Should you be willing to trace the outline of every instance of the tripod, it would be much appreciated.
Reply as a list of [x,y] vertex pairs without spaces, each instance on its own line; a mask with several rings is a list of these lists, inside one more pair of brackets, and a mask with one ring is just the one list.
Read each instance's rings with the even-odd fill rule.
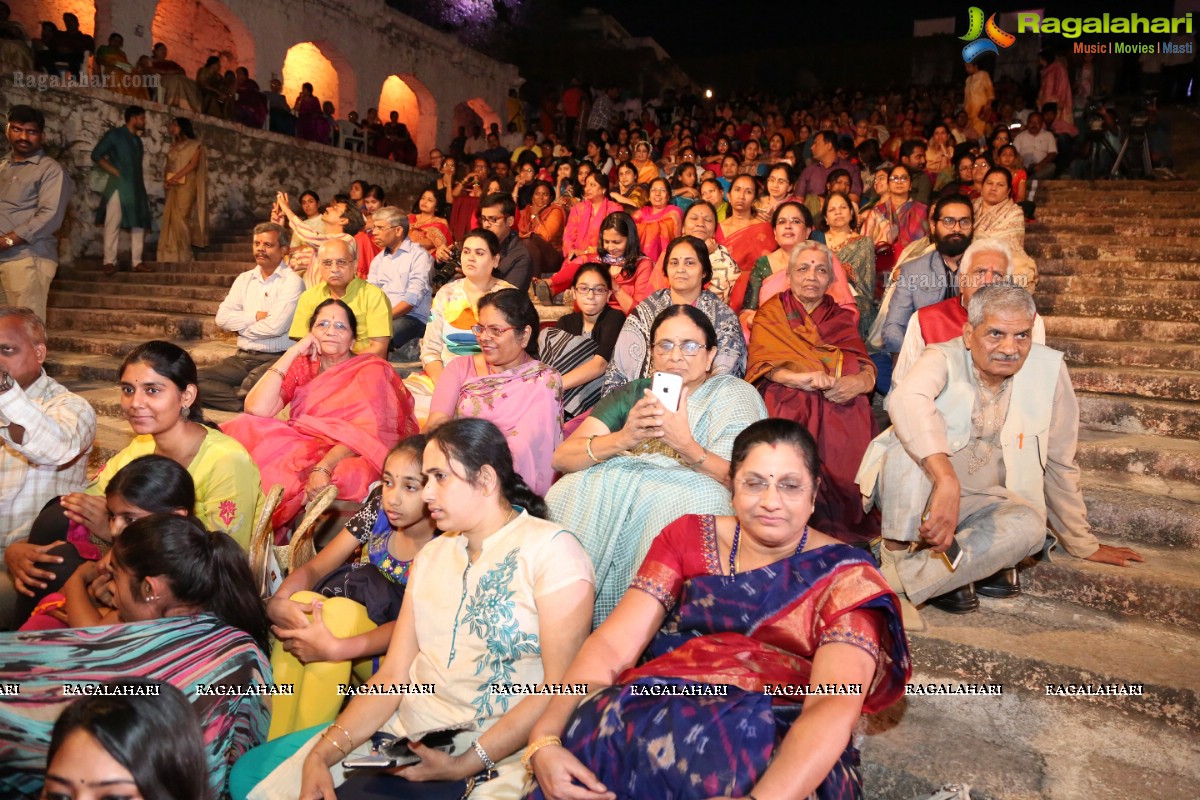
[[[1128,176],[1135,170],[1136,166],[1131,166],[1130,170],[1125,170],[1125,158],[1134,159],[1133,148],[1137,148],[1140,143],[1141,157],[1141,175],[1146,178],[1153,177],[1153,171],[1149,145],[1144,126],[1133,126],[1122,142],[1119,151],[1115,155],[1115,161],[1109,176],[1116,177],[1123,171]],[[1106,142],[1106,146],[1111,150],[1111,146]]]

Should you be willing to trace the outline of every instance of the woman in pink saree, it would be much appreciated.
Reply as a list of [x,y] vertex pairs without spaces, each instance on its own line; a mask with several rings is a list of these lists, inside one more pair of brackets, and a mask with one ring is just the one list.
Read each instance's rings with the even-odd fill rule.
[[[246,448],[259,468],[265,491],[275,484],[284,486],[284,496],[272,519],[278,544],[286,541],[286,527],[311,497],[331,484],[337,487],[339,499],[360,502],[367,496],[369,487],[380,477],[386,454],[399,440],[417,432],[412,399],[389,362],[374,356],[352,354],[351,347],[356,338],[357,321],[352,311],[342,301],[330,299],[319,304],[310,322],[310,333],[286,351],[263,376],[246,397],[246,412],[220,426]],[[286,422],[275,418],[288,403],[292,406]]]
[[596,260],[601,224],[608,215],[623,210],[621,206],[608,198],[609,183],[606,177],[595,171],[585,179],[583,186],[583,200],[571,208],[562,237],[565,263],[548,281],[535,280],[535,290],[546,305],[552,296],[558,295],[573,285],[575,274],[583,263]]
[[479,322],[473,329],[479,340],[482,353],[458,357],[450,361],[437,381],[426,426],[428,432],[457,417],[477,417],[489,420],[503,432],[512,454],[515,471],[535,493],[543,496],[553,482],[552,455],[563,439],[562,379],[557,370],[537,360],[539,318],[527,294],[515,289],[504,289],[481,298],[479,305]]

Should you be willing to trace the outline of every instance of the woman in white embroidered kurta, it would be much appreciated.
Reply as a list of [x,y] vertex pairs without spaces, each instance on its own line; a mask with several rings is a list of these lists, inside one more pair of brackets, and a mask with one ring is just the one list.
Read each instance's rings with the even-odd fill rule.
[[393,796],[404,797],[405,781],[467,780],[485,770],[484,755],[497,765],[496,777],[478,784],[471,798],[518,798],[525,780],[518,758],[533,724],[549,699],[494,691],[493,684],[537,684],[558,682],[591,629],[594,577],[590,561],[572,534],[541,518],[546,506],[513,472],[509,450],[497,428],[486,420],[466,418],[445,423],[432,434],[422,462],[427,481],[423,496],[438,527],[447,533],[426,546],[415,560],[406,595],[384,665],[370,682],[375,685],[432,683],[436,694],[407,695],[397,706],[394,696],[359,695],[316,742],[304,761],[300,798],[331,797],[335,783],[328,767],[344,758],[339,748],[359,747],[381,728],[400,736],[418,737],[435,729],[470,726],[474,729],[455,737],[454,755],[416,747],[424,761],[401,770]]

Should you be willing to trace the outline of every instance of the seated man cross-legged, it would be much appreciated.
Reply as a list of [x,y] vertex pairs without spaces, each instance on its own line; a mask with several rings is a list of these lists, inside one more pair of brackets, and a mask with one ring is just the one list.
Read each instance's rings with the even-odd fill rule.
[[[1062,353],[1033,343],[1034,301],[1027,291],[1006,281],[979,288],[971,299],[962,338],[928,347],[890,398],[889,411],[894,425],[871,444],[856,477],[864,496],[879,503],[882,511],[882,571],[915,605],[926,601],[951,613],[966,613],[978,607],[976,592],[992,597],[1011,597],[1020,592],[1016,564],[1044,549],[1047,522],[1066,551],[1075,557],[1122,566],[1142,557],[1131,549],[1100,544],[1089,529],[1075,457],[1079,424],[1078,406]],[[951,571],[941,557],[955,540],[964,552],[957,569]]]

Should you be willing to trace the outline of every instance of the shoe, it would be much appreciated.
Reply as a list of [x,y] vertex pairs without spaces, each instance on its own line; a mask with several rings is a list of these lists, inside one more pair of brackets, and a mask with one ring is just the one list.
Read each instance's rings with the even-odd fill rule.
[[977,594],[992,598],[1011,598],[1020,594],[1021,589],[1018,570],[1015,566],[1003,569],[983,580],[976,582],[975,587]]
[[114,264],[102,264],[102,272],[105,277],[113,277],[119,270],[118,264],[112,263]]
[[909,632],[922,632],[926,630],[927,626],[916,607],[909,600],[905,592],[895,564],[895,553],[887,549],[884,543],[880,542],[879,550],[880,562],[879,570],[898,597],[904,629]]
[[926,603],[945,612],[955,614],[964,614],[976,611],[979,606],[979,602],[971,583],[947,593],[930,598]]
[[154,268],[144,263],[140,263],[132,266],[132,271],[136,273],[152,273],[155,271]]
[[551,293],[551,288],[549,282],[542,279],[535,279],[533,285],[535,296],[541,305],[548,306],[552,304]]

